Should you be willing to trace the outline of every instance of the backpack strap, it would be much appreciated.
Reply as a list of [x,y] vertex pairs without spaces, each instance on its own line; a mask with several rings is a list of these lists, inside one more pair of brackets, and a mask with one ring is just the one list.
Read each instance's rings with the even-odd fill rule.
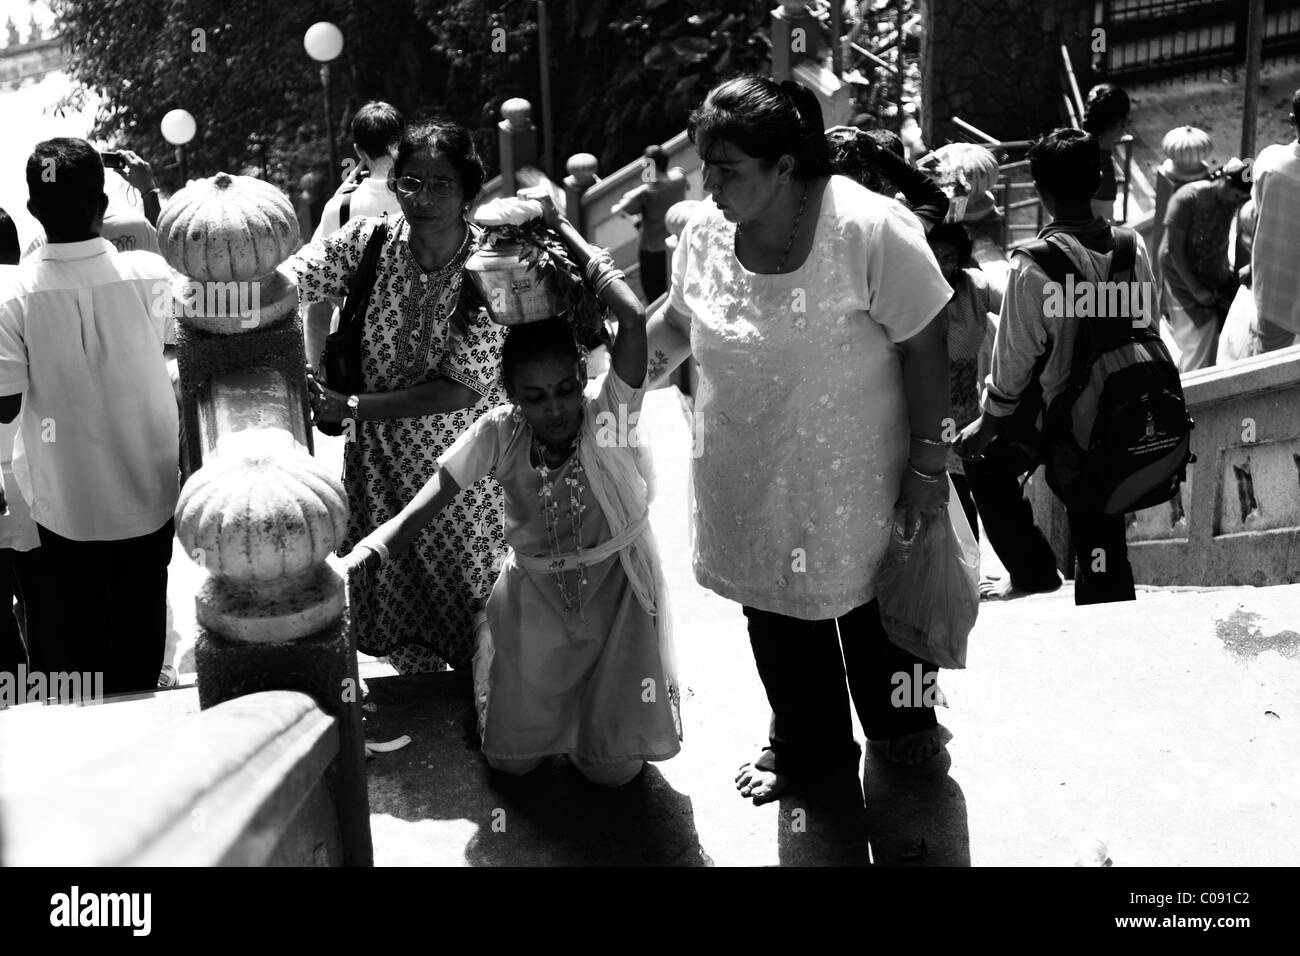
[[348,221],[350,217],[350,209],[351,191],[342,197],[339,213],[339,227],[342,228]]
[[1128,227],[1117,226],[1112,228],[1114,247],[1108,278],[1115,281],[1128,281],[1135,269],[1136,263],[1136,234],[1134,230]]
[[1014,251],[1026,254],[1045,272],[1052,281],[1063,284],[1069,272],[1077,274],[1077,270],[1069,258],[1059,246],[1045,239],[1031,241],[1019,247]]

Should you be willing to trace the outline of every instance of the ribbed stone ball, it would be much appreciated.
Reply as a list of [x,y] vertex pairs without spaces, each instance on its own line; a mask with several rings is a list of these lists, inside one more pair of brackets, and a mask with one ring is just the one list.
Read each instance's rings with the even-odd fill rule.
[[290,199],[275,186],[254,177],[232,175],[224,172],[210,178],[196,180],[173,196],[159,215],[158,238],[162,254],[169,264],[183,275],[201,281],[249,281],[266,276],[301,246],[298,220]]
[[321,564],[338,546],[346,532],[348,510],[346,494],[339,479],[313,456],[270,441],[265,449],[213,455],[185,482],[175,511],[177,535],[190,557],[216,576],[238,582],[268,582],[301,575]]
[[1191,126],[1182,126],[1170,130],[1162,140],[1162,151],[1175,165],[1183,167],[1194,167],[1208,159],[1213,150],[1213,141],[1207,131]]

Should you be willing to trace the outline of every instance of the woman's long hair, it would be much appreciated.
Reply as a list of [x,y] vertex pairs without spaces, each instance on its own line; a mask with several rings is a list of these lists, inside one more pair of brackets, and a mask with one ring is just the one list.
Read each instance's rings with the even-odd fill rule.
[[702,153],[715,143],[728,141],[770,166],[787,153],[795,159],[794,177],[804,181],[832,175],[830,152],[825,139],[821,109],[815,93],[796,81],[785,81],[779,84],[767,78],[749,75],[723,81],[710,91],[701,105],[690,114],[687,128],[690,139]]

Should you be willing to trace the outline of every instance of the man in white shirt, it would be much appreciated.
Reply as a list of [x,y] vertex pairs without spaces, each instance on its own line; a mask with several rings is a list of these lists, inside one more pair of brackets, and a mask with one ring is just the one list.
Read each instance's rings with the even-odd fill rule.
[[1300,89],[1292,97],[1292,111],[1289,118],[1297,137],[1292,143],[1269,145],[1254,161],[1252,193],[1257,219],[1248,277],[1256,305],[1262,350],[1269,351],[1293,345],[1300,330],[1300,271],[1297,267],[1297,251],[1300,247]]
[[[319,223],[311,239],[315,241],[336,231],[352,219],[359,217],[399,216],[401,211],[396,194],[388,185],[398,144],[405,129],[405,120],[398,110],[386,102],[372,101],[360,108],[354,116],[351,126],[355,151],[359,160],[335,195],[326,203]],[[339,302],[323,301],[307,305],[305,329],[309,362],[314,363],[320,359],[320,349],[331,326],[333,314]],[[366,178],[360,178],[364,172],[370,173]]]
[[171,556],[174,510],[178,496],[178,415],[163,352],[172,305],[155,301],[155,288],[170,288],[171,272],[162,257],[143,251],[120,252],[98,234],[108,202],[100,156],[85,140],[59,138],[39,143],[26,164],[30,211],[45,229],[48,242],[0,280],[0,421],[10,422],[25,410],[15,449],[14,475],[35,521],[52,586],[50,599],[28,609],[28,650],[51,670],[101,673],[107,694],[156,689],[165,644],[167,566]]
[[[313,241],[333,233],[350,219],[364,216],[401,215],[396,193],[389,189],[387,181],[393,166],[396,149],[405,128],[405,121],[400,112],[389,103],[373,101],[362,106],[354,116],[351,127],[358,163],[349,172],[348,180],[325,205],[320,222],[312,237]],[[362,173],[367,171],[369,175],[357,182]]]

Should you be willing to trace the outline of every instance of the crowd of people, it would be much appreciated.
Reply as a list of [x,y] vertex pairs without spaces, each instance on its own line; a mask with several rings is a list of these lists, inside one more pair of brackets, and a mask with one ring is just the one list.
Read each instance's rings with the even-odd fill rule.
[[[391,104],[367,103],[352,123],[358,161],[305,245],[281,267],[298,286],[310,367],[373,239],[379,254],[360,344],[364,386],[353,396],[328,389],[309,367],[312,415],[320,426],[352,421],[343,464],[351,514],[341,551],[357,647],[407,673],[448,667],[474,674],[484,756],[496,770],[519,775],[562,753],[593,783],[619,787],[680,749],[681,723],[667,593],[647,515],[653,478],[641,451],[597,439],[601,412],[636,413],[644,396],[690,357],[698,364],[693,569],[700,584],[740,605],[772,712],[768,746],[742,764],[735,783],[741,795],[763,804],[792,788],[857,778],[851,710],[891,760],[918,764],[940,750],[934,707],[894,706],[895,674],[938,669],[889,640],[879,613],[878,575],[899,515],[930,518],[946,510],[950,480],[973,529],[982,527],[1009,574],[982,586],[989,599],[1055,590],[1063,582],[1024,493],[1039,416],[1068,386],[1081,321],[1045,308],[1050,272],[1035,255],[1013,255],[1004,273],[983,270],[974,254],[988,209],[964,223],[941,188],[906,160],[896,135],[824,125],[816,94],[797,83],[742,76],[719,83],[690,115],[687,130],[702,163],[705,199],[687,201],[687,179],[657,146],[646,151],[644,181],[614,208],[640,217],[639,290],[537,189],[526,193],[586,279],[585,292],[617,325],[603,381],[589,387],[586,351],[563,316],[506,328],[471,304],[464,267],[484,236],[467,215],[487,177],[468,130],[446,119],[408,124]],[[159,204],[146,163],[128,152],[114,177],[88,142],[64,138],[37,144],[26,166],[31,210],[45,232],[21,260],[14,224],[0,212],[0,407],[7,513],[0,517],[0,573],[15,614],[0,613],[0,670],[102,671],[108,693],[154,688],[163,660],[167,573],[178,490],[177,399],[169,374],[170,320],[148,307],[157,281],[171,278],[152,231]],[[1138,283],[1164,283],[1146,318],[1166,316],[1185,370],[1208,364],[1240,281],[1252,288],[1262,349],[1291,344],[1300,322],[1290,260],[1300,226],[1300,140],[1214,172],[1199,158],[1171,167],[1158,251],[1112,230],[1114,149],[1126,122],[1128,98],[1111,86],[1092,93],[1082,128],[1048,131],[1029,150],[1032,177],[1051,220],[1038,237],[1083,282],[1103,282],[1120,260]],[[1105,563],[1078,562],[1077,604],[1134,599],[1123,518],[1080,501],[1066,501],[1076,554],[1107,553]],[[1255,219],[1250,265],[1228,266],[1228,223],[1250,195]],[[123,184],[145,195],[136,217],[113,207]]]

